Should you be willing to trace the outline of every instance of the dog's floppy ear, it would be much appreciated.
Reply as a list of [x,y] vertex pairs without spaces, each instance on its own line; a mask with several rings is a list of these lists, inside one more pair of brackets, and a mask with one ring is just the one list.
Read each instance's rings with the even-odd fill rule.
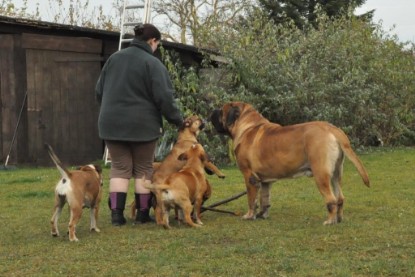
[[183,153],[178,156],[178,160],[182,161],[186,161],[188,158],[187,154],[185,153]]
[[96,164],[94,164],[95,169],[97,172],[101,174],[102,172],[102,167],[100,165]]
[[226,122],[226,126],[228,127],[232,125],[238,119],[240,115],[240,108],[235,106],[233,107],[231,107],[227,115]]

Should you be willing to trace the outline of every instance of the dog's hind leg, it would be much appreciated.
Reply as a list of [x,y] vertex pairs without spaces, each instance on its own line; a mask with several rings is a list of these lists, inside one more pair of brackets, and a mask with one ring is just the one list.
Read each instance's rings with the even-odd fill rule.
[[52,236],[59,236],[58,224],[58,220],[59,218],[66,201],[66,197],[62,195],[55,195],[55,201],[54,212],[50,222],[51,222],[51,232]]
[[183,199],[183,201],[181,201],[181,208],[183,212],[184,216],[184,220],[189,226],[194,227],[200,227],[203,225],[195,224],[192,220],[191,215],[193,208],[189,199]]
[[99,211],[99,206],[97,205],[93,206],[95,207],[91,207],[90,212],[90,231],[100,232],[100,230],[97,226],[97,223]]
[[270,204],[270,193],[271,183],[261,183],[260,196],[260,206],[261,210],[260,211],[257,215],[257,218],[262,218],[264,219],[268,217],[268,215]]
[[78,241],[78,239],[76,236],[76,226],[80,219],[82,214],[82,205],[78,205],[74,203],[71,203],[70,208],[71,209],[70,220],[68,228],[69,230],[69,240],[72,241]]
[[329,215],[328,214],[328,218],[324,223],[324,225],[336,224],[337,222],[337,212],[338,208],[337,204],[337,200],[332,190],[331,183],[330,185],[331,179],[331,177],[329,173],[325,172],[316,172],[316,170],[312,170],[319,190],[325,201]]
[[339,224],[342,220],[343,218],[343,214],[344,194],[343,196],[341,185],[343,170],[344,155],[340,155],[335,166],[335,167],[332,178],[331,177],[331,182],[334,194],[337,199],[337,221]]
[[162,191],[160,190],[156,190],[154,191],[155,199],[156,203],[154,209],[154,213],[157,225],[163,225],[164,210],[166,209],[164,206],[162,196]]
[[[308,155],[310,167],[319,191],[324,199],[328,212],[328,219],[322,224],[329,225],[338,223],[337,213],[338,209],[338,202],[332,186],[332,179],[338,162],[341,155],[341,151],[337,142],[331,136],[321,138],[320,144],[308,145]],[[320,146],[324,144],[324,148]]]
[[201,220],[201,209],[203,201],[203,195],[202,195],[197,199],[196,200],[194,204],[194,208],[193,211],[195,219],[196,219],[196,223],[200,225],[203,225],[203,222]]
[[163,205],[161,212],[162,218],[160,224],[166,229],[171,229],[170,225],[169,224],[169,211],[171,210]]

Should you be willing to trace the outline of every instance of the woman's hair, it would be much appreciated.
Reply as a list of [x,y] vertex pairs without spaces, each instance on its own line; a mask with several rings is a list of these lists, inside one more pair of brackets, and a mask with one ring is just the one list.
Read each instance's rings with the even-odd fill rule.
[[141,24],[141,23],[134,27],[134,29],[135,37],[140,40],[143,41],[147,41],[154,38],[157,40],[160,40],[161,38],[161,34],[160,32],[154,25],[146,23],[147,24]]

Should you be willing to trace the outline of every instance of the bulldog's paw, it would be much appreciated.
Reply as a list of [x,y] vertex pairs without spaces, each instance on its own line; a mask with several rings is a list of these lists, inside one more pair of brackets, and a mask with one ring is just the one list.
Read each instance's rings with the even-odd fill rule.
[[265,219],[269,217],[269,215],[268,211],[262,211],[256,215],[256,217],[261,219]]
[[77,237],[75,236],[71,238],[70,237],[70,242],[78,242],[79,241]]
[[94,227],[89,230],[92,232],[94,232],[92,231],[99,233],[100,231],[100,229],[96,227]]
[[333,217],[335,218],[329,218],[328,220],[324,221],[323,225],[333,225],[339,223],[337,219],[337,217]]
[[243,220],[255,220],[256,218],[256,217],[253,213],[249,212],[247,213],[243,216],[242,217]]

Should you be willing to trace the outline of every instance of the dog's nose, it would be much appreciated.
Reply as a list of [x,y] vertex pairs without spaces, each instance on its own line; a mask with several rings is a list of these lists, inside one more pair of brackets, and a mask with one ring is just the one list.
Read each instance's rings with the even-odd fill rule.
[[210,121],[214,121],[220,117],[221,110],[217,109],[213,110],[213,111],[210,116]]
[[215,122],[219,122],[220,114],[221,111],[217,109],[214,109],[209,118],[211,120],[209,121],[213,123]]

